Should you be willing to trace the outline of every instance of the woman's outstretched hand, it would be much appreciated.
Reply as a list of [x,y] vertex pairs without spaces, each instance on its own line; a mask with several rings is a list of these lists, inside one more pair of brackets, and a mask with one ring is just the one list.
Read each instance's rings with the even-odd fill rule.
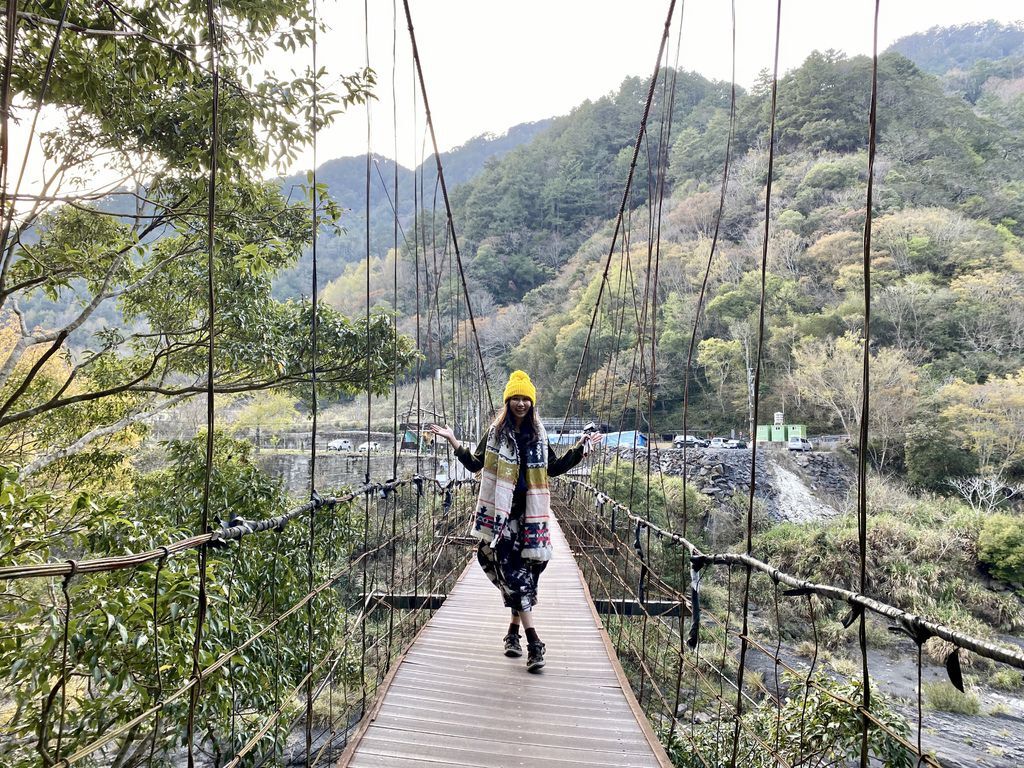
[[603,441],[604,437],[604,433],[593,432],[595,433],[584,434],[580,439],[578,445],[584,448],[585,454],[589,452]]
[[427,431],[438,437],[445,439],[452,447],[457,447],[458,443],[453,430],[446,425],[444,426],[432,423],[427,425]]

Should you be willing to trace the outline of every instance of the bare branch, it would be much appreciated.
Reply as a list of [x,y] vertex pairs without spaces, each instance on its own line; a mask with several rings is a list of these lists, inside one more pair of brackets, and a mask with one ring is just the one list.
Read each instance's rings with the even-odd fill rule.
[[99,438],[119,432],[131,425],[173,406],[191,396],[190,394],[183,394],[164,400],[155,406],[147,409],[134,410],[112,424],[95,428],[85,434],[73,443],[49,454],[38,457],[21,469],[17,479],[22,482],[30,476],[40,471],[56,461],[73,456],[81,452],[90,444]]
[[1017,496],[1024,496],[1024,485],[1009,483],[1000,473],[989,473],[981,475],[953,477],[946,480],[946,484],[955,490],[970,506],[973,510],[991,513],[1002,504]]
[[[64,28],[69,31],[95,37],[136,37],[173,50],[195,46],[189,43],[170,43],[151,36],[145,33],[129,28],[122,30],[114,30],[84,27],[80,25],[65,22]],[[59,20],[27,12],[18,11],[18,17],[31,23],[52,26],[58,26]]]
[[[28,409],[0,417],[0,427],[32,418],[55,409],[83,402],[88,402],[123,393],[143,393],[169,396],[192,395],[206,392],[207,386],[204,379],[198,379],[190,385],[177,387],[143,384],[154,372],[160,359],[168,356],[172,350],[168,348],[157,354],[145,372],[122,384],[105,389],[82,393],[61,399],[53,399]],[[218,394],[233,394],[265,390],[283,386],[308,383],[312,370],[302,369],[267,379],[254,381],[244,375],[230,382],[215,383],[214,391]],[[317,375],[323,383],[331,382],[331,374],[340,373],[348,374],[341,379],[348,380],[357,385],[366,380],[361,373],[357,378],[349,375],[362,358],[354,357],[352,359],[338,360],[331,366],[317,366]],[[183,349],[194,345],[182,345]]]

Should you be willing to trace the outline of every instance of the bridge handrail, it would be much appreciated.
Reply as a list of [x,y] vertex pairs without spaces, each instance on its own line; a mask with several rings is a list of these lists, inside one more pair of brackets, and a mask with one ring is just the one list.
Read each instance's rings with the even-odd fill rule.
[[575,479],[566,479],[561,481],[579,487],[594,495],[600,505],[609,504],[627,515],[629,520],[648,529],[660,538],[665,538],[683,546],[689,551],[694,570],[699,571],[707,564],[741,565],[764,572],[775,582],[791,586],[801,594],[815,594],[851,605],[851,613],[843,622],[848,626],[865,610],[896,621],[907,635],[920,644],[935,635],[957,647],[947,658],[947,668],[958,649],[968,650],[980,656],[1024,670],[1024,653],[990,643],[859,593],[830,585],[815,583],[789,574],[770,564],[743,553],[729,553],[707,554],[686,538],[677,533],[669,531],[634,513],[629,508],[588,483]]
[[[245,535],[271,530],[280,530],[287,522],[309,512],[346,503],[366,494],[377,493],[387,493],[399,487],[414,483],[434,482],[434,480],[420,475],[414,475],[405,478],[388,480],[382,483],[367,483],[340,497],[317,497],[280,515],[257,521],[248,521],[240,517],[234,518],[224,527],[201,534],[176,540],[166,545],[138,553],[82,560],[71,559],[48,563],[0,567],[0,580],[63,576],[107,572],[137,567],[176,554],[206,545],[240,539]],[[474,478],[450,481],[443,488],[458,486],[475,482]]]

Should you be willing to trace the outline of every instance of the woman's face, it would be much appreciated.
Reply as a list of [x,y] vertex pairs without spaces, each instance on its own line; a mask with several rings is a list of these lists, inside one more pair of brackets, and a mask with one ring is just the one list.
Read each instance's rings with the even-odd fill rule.
[[517,421],[523,419],[532,405],[532,401],[528,397],[522,396],[514,396],[508,399],[508,408]]

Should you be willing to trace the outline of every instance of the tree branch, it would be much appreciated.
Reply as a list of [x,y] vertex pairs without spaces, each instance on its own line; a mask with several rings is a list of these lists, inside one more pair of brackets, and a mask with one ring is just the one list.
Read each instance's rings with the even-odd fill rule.
[[[205,380],[198,380],[193,384],[181,387],[169,387],[161,385],[141,385],[155,369],[159,359],[170,354],[170,350],[162,350],[145,372],[124,384],[97,391],[83,393],[62,399],[54,399],[28,409],[3,416],[0,420],[0,427],[25,420],[59,408],[83,402],[87,402],[127,392],[155,394],[172,397],[180,395],[192,395],[207,392]],[[234,394],[264,390],[292,384],[308,383],[312,370],[303,369],[260,381],[238,380],[231,383],[215,384],[214,391],[218,394]],[[360,360],[339,360],[337,365],[329,367],[317,366],[317,373],[322,383],[339,383],[329,378],[329,374],[337,372],[351,372]],[[366,380],[364,376],[345,377],[357,386]]]
[[[145,33],[129,28],[122,30],[114,30],[86,27],[71,23],[64,23],[64,28],[69,31],[95,37],[117,37],[140,38],[160,46],[173,49],[192,47],[191,44],[179,43],[170,43],[151,36]],[[17,17],[31,23],[52,26],[58,26],[58,20],[32,13],[19,11]]]
[[40,471],[56,461],[76,455],[84,450],[90,444],[98,439],[118,432],[141,420],[145,419],[179,403],[192,395],[184,394],[165,400],[151,408],[131,412],[113,424],[95,428],[88,432],[73,443],[49,454],[36,458],[19,471],[18,479],[22,482],[30,476]]

